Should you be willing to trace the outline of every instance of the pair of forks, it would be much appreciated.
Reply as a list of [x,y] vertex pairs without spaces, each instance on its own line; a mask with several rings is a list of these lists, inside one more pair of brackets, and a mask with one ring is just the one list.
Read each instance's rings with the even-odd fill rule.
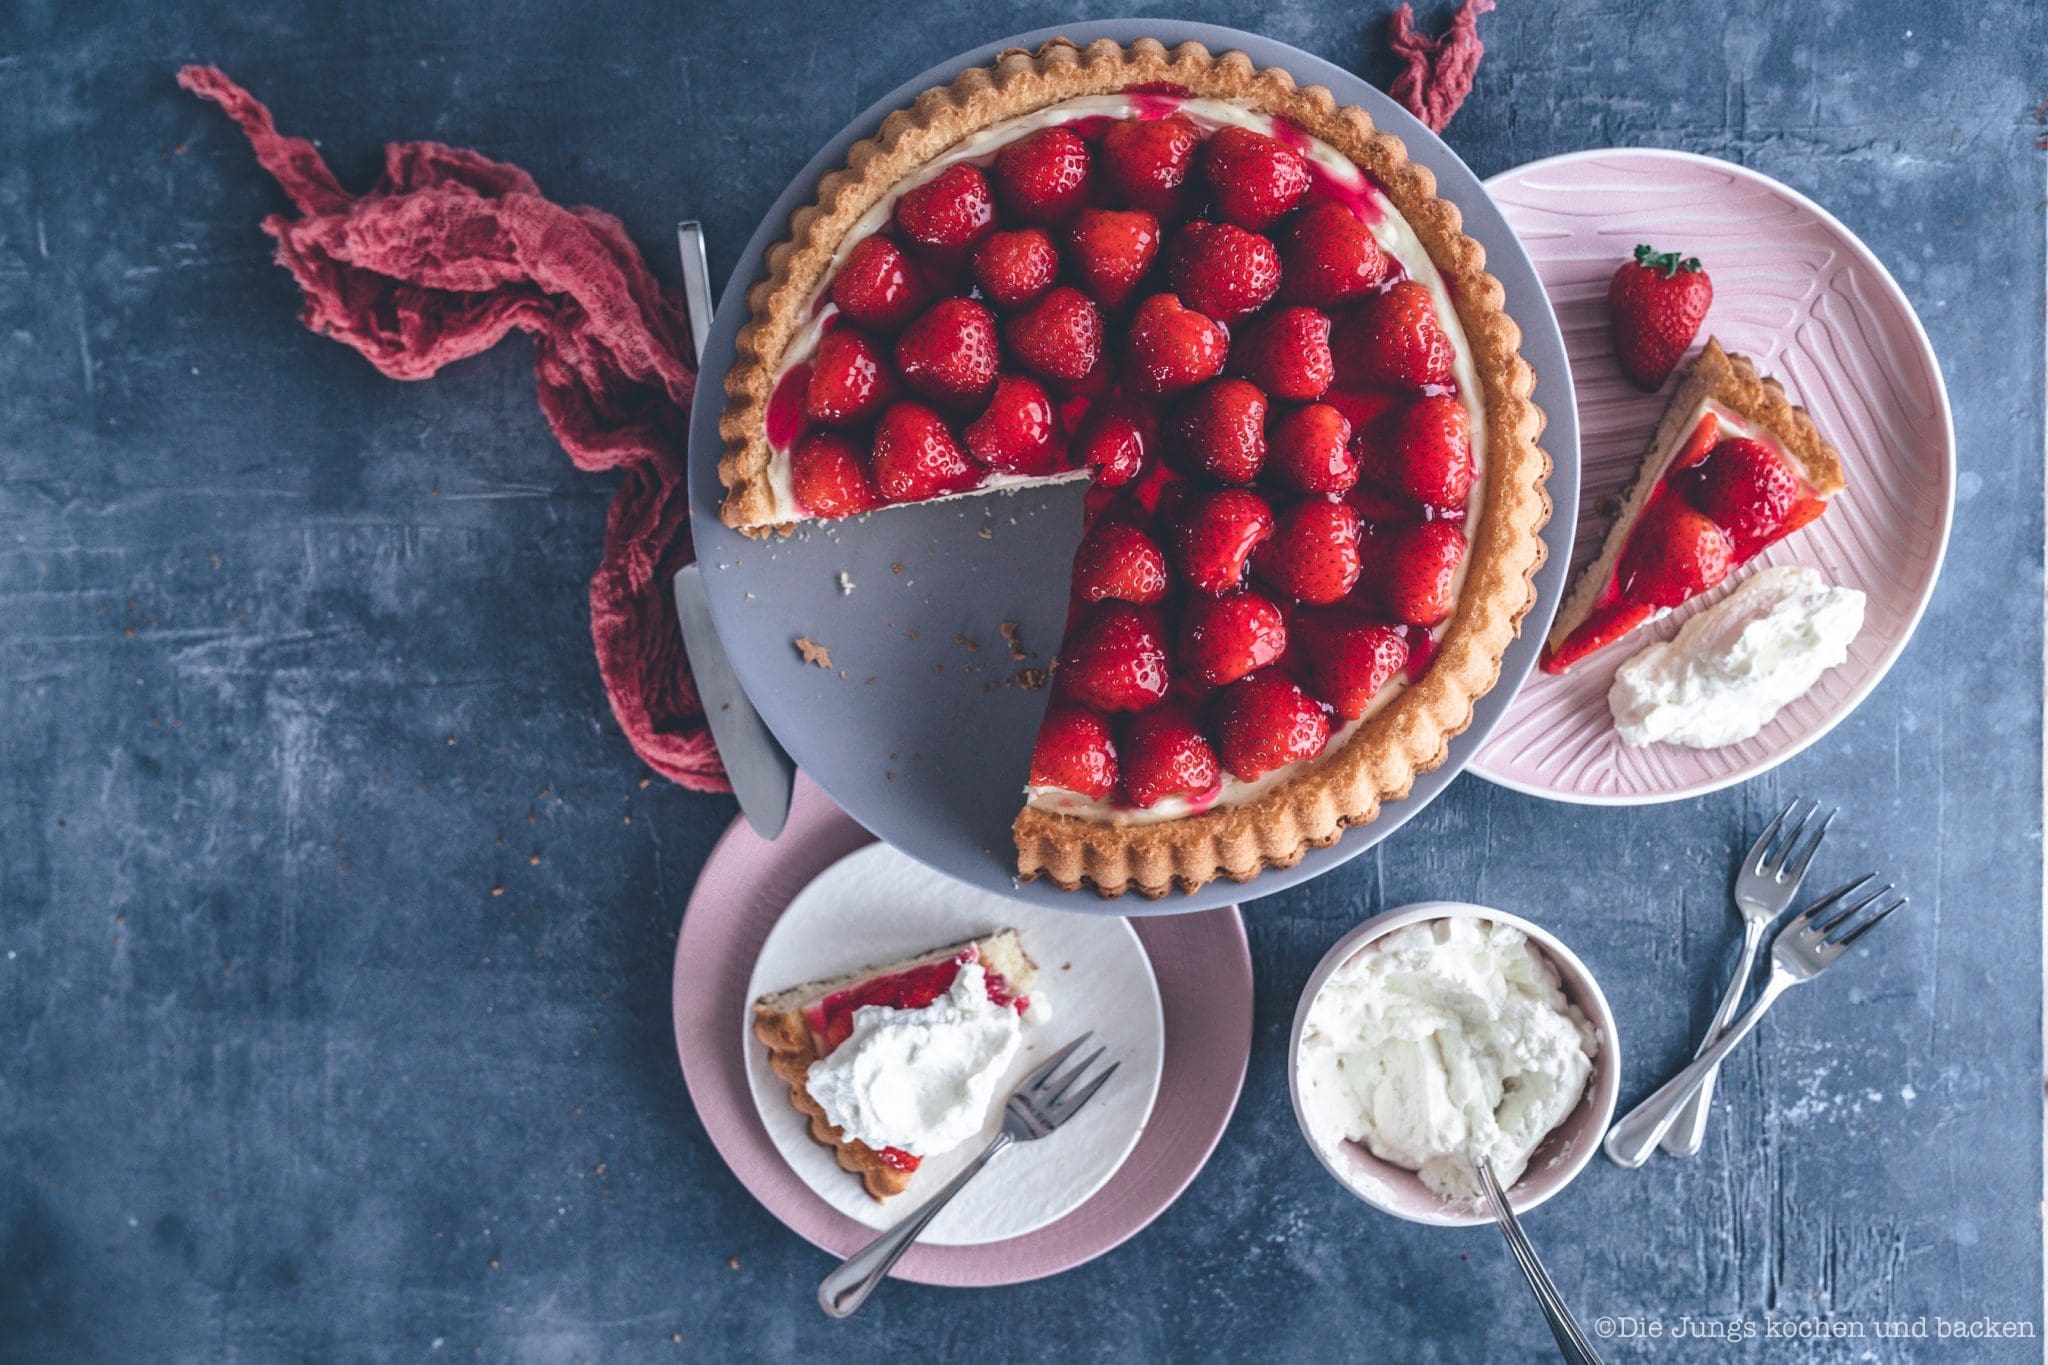
[[1878,875],[1872,872],[1827,894],[1787,923],[1772,942],[1770,974],[1757,1001],[1738,1018],[1736,1013],[1749,985],[1765,930],[1790,905],[1837,811],[1819,819],[1819,806],[1793,799],[1751,847],[1738,872],[1733,896],[1745,928],[1743,955],[1694,1061],[1618,1121],[1608,1133],[1603,1148],[1614,1162],[1630,1169],[1644,1164],[1660,1143],[1673,1155],[1692,1155],[1700,1147],[1715,1077],[1722,1060],[1751,1032],[1776,1000],[1792,987],[1806,983],[1841,959],[1856,941],[1908,901],[1889,882],[1877,887]]

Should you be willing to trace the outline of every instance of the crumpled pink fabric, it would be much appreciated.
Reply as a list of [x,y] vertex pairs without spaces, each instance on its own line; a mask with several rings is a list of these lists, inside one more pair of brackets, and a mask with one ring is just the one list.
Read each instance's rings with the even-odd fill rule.
[[1477,35],[1477,19],[1495,8],[1495,0],[1465,0],[1443,37],[1434,40],[1416,31],[1412,7],[1404,2],[1391,18],[1389,41],[1395,55],[1404,63],[1404,70],[1394,79],[1389,93],[1434,132],[1441,132],[1470,93],[1484,49]]
[[559,442],[580,469],[624,472],[609,509],[602,558],[590,584],[591,627],[600,674],[616,717],[634,750],[660,774],[694,790],[729,791],[685,657],[670,595],[673,572],[692,558],[682,455],[695,380],[683,299],[657,283],[617,219],[596,209],[553,205],[524,171],[468,151],[430,142],[390,144],[382,180],[361,197],[344,190],[311,142],[278,134],[267,108],[215,68],[189,65],[178,73],[179,85],[221,106],[241,126],[260,162],[290,197],[297,215],[273,214],[262,225],[305,294],[305,325],[356,349],[384,374],[399,379],[427,379],[444,365],[488,349],[514,328],[533,335],[539,403]]

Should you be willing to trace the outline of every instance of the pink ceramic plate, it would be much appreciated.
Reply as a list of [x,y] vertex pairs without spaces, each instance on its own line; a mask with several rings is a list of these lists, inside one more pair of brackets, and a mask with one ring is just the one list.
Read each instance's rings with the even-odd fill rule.
[[[1130,922],[1151,961],[1162,1006],[1167,1043],[1156,1101],[1138,1144],[1104,1186],[1071,1214],[1024,1236],[978,1246],[914,1246],[892,1274],[916,1282],[968,1288],[1014,1283],[1058,1273],[1097,1257],[1134,1235],[1173,1202],[1204,1165],[1234,1110],[1248,1061],[1252,1027],[1252,976],[1247,940],[1235,906],[1203,913],[1135,918]],[[763,942],[797,891],[846,854],[874,840],[800,773],[787,827],[771,845],[739,819],[722,836],[695,885],[678,939],[673,994],[674,1029],[686,1085],[707,1132],[740,1182],[793,1231],[835,1256],[849,1255],[873,1238],[875,1232],[838,1212],[805,1185],[776,1150],[753,1103],[736,1031],[744,1014],[748,979]],[[1000,1178],[999,1165],[982,1178]]]
[[1780,380],[1841,452],[1850,485],[1821,520],[1765,551],[1754,564],[1803,564],[1868,595],[1866,623],[1847,660],[1750,740],[1710,752],[1663,745],[1631,749],[1616,734],[1605,699],[1617,667],[1646,643],[1671,636],[1690,615],[1728,590],[1707,594],[1559,677],[1534,671],[1471,768],[1486,779],[1538,796],[1602,805],[1652,803],[1696,795],[1745,780],[1792,757],[1843,719],[1882,678],[1912,634],[1933,589],[1945,550],[1954,502],[1954,435],[1947,395],[1929,340],[1903,294],[1880,262],[1847,228],[1807,198],[1757,172],[1719,160],[1671,151],[1639,149],[1576,153],[1532,163],[1490,180],[1487,187],[1531,254],[1562,326],[1578,395],[1583,473],[1573,573],[1598,553],[1609,521],[1595,506],[1628,484],[1669,394],[1641,395],[1626,382],[1612,357],[1605,296],[1608,279],[1638,242],[1701,257],[1714,282],[1714,301],[1703,328]]

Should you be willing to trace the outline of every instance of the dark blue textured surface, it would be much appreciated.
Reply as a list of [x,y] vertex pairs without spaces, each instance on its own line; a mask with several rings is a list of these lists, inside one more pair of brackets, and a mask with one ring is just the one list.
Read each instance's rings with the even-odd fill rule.
[[[1140,1239],[1059,1280],[979,1295],[891,1285],[853,1324],[828,1325],[810,1301],[825,1258],[772,1222],[727,1174],[687,1105],[668,1034],[668,964],[683,897],[732,803],[643,783],[598,691],[582,601],[608,487],[572,472],[537,418],[524,348],[512,343],[423,385],[395,385],[296,324],[296,297],[254,224],[282,202],[225,121],[171,86],[177,62],[217,60],[363,185],[386,138],[439,137],[525,164],[554,196],[618,212],[665,272],[676,217],[706,219],[717,273],[814,146],[904,75],[995,35],[1095,13],[1065,6],[737,5],[55,3],[13,0],[0,27],[0,1357],[587,1360],[840,1353],[1509,1360],[1542,1356],[1548,1337],[1491,1232],[1434,1232],[1377,1218],[1322,1175],[1287,1113],[1280,1042],[1299,985],[1328,942],[1371,910],[1426,896],[1487,901],[1544,919],[1601,975],[1623,1026],[1630,1099],[1682,1060],[1735,939],[1721,887],[1732,851],[1793,790],[1844,804],[1820,877],[1889,865],[1919,899],[1844,976],[1791,997],[1731,1068],[1703,1155],[1626,1174],[1601,1162],[1528,1224],[1575,1303],[1599,1313],[1803,1321],[2041,1316],[2042,156],[2033,115],[2048,24],[2040,5],[1733,4],[1688,27],[1692,7],[1626,2],[1580,13],[1518,0],[1484,21],[1488,63],[1449,139],[1483,175],[1550,152],[1617,143],[1688,147],[1758,166],[1833,209],[1888,262],[1935,337],[1953,397],[1963,463],[1947,576],[1914,646],[1862,709],[1816,749],[1748,787],[1660,809],[1548,806],[1468,779],[1372,855],[1248,910],[1260,994],[1257,1041],[1240,1115],[1190,1193]],[[1381,5],[1205,3],[1180,14],[1254,28],[1385,79]],[[2032,1343],[1751,1343],[1754,1359],[2039,1360]],[[1613,1358],[1722,1358],[1712,1343],[1614,1344]]]

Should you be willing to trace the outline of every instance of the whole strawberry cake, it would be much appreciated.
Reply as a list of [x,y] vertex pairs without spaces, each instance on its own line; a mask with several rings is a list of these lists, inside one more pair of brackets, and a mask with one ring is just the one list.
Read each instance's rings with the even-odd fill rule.
[[893,114],[799,214],[750,297],[722,424],[726,523],[754,535],[911,503],[1075,479],[1092,480],[1068,592],[1069,614],[1016,828],[1019,875],[1150,895],[1292,863],[1406,791],[1468,721],[1529,604],[1548,509],[1531,374],[1497,284],[1431,175],[1362,112],[1233,52],[1216,58],[1198,45],[1052,43],[1034,54],[1014,50]]

